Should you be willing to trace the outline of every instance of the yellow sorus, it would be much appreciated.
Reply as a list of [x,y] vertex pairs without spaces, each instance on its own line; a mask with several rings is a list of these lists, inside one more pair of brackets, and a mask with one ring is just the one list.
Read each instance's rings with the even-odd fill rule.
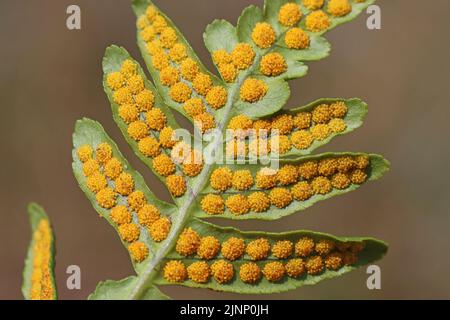
[[86,178],[97,172],[99,172],[100,167],[97,161],[93,159],[90,159],[83,163],[83,172]]
[[253,123],[253,121],[247,116],[243,114],[242,114],[232,118],[228,124],[227,129],[234,130],[233,135],[235,136],[244,137],[247,133],[249,129],[252,129]]
[[261,277],[261,271],[259,267],[256,263],[250,262],[244,264],[240,266],[239,275],[241,280],[246,283],[251,283],[251,284],[255,283],[259,281]]
[[297,259],[292,259],[287,262],[285,266],[286,272],[290,277],[295,278],[296,278],[304,274],[305,270],[305,264],[303,260],[299,258],[295,258]]
[[278,130],[279,134],[286,135],[284,134],[289,134],[292,130],[294,126],[293,116],[286,114],[282,114],[277,116],[272,120],[271,127],[272,131],[274,130]]
[[270,147],[273,152],[277,154],[284,154],[288,152],[291,148],[292,144],[288,136],[284,135],[275,135],[271,137],[270,142]]
[[310,38],[308,34],[302,29],[297,27],[291,29],[286,32],[284,40],[287,47],[293,49],[306,49],[310,47]]
[[307,259],[305,265],[308,274],[312,275],[316,275],[320,273],[324,270],[324,266],[323,259],[319,256],[314,256]]
[[127,59],[122,64],[120,73],[127,79],[131,77],[132,76],[137,74],[137,64],[131,60]]
[[204,96],[208,93],[211,88],[213,84],[210,76],[204,73],[198,73],[195,77],[193,81],[193,87],[196,92],[200,95]]
[[296,114],[293,119],[294,127],[295,127],[300,130],[304,129],[308,129],[311,125],[312,116],[311,113],[307,112],[301,112],[297,114]]
[[208,264],[207,263],[203,261],[198,261],[200,262],[195,262],[188,266],[187,271],[189,279],[190,279],[195,282],[200,283],[204,283],[208,282],[211,272],[211,271]]
[[326,256],[325,259],[325,265],[327,269],[333,270],[337,270],[341,268],[343,264],[343,257],[341,253],[339,253],[335,252],[337,253],[332,253]]
[[225,209],[225,205],[224,201],[221,196],[212,194],[208,194],[203,198],[201,202],[201,206],[202,210],[211,215],[219,214],[223,214]]
[[301,131],[296,131],[292,133],[291,140],[294,147],[300,150],[304,150],[309,148],[313,142],[314,140],[313,136],[312,135],[309,131],[303,130],[299,130]]
[[167,54],[163,51],[158,51],[160,52],[156,52],[152,57],[152,65],[155,69],[159,71],[162,70],[170,65],[169,58]]
[[299,170],[299,174],[301,178],[309,180],[318,175],[318,163],[315,161],[307,161],[299,165],[298,170]]
[[110,218],[114,223],[118,225],[127,224],[131,223],[132,219],[132,215],[124,205],[118,205],[111,209]]
[[160,218],[160,212],[156,206],[149,204],[145,204],[137,213],[138,220],[140,224],[144,226],[149,227]]
[[224,242],[222,243],[222,247],[221,252],[222,256],[231,261],[237,260],[238,259],[244,254],[245,250],[245,244],[244,240],[239,238],[233,237],[231,237]]
[[180,164],[186,159],[189,154],[191,149],[189,145],[183,141],[178,141],[175,145],[171,151],[171,155],[170,153],[171,158],[175,163]]
[[81,146],[77,149],[77,155],[80,161],[84,163],[85,162],[92,158],[93,151],[91,146],[86,144]]
[[129,245],[128,248],[129,251],[133,260],[137,262],[141,262],[147,258],[149,253],[148,247],[142,242],[138,241]]
[[96,195],[96,199],[98,203],[102,208],[109,209],[116,205],[116,201],[117,195],[111,188],[107,187],[99,191]]
[[187,271],[185,265],[180,261],[176,260],[172,260],[167,263],[164,267],[163,271],[164,275],[164,277],[168,282],[175,283],[179,283],[185,281],[187,278]]
[[156,32],[159,33],[161,33],[167,26],[167,22],[164,17],[158,14],[158,15],[155,16],[153,20],[153,27],[154,27]]
[[166,178],[166,184],[168,188],[170,193],[175,197],[179,197],[185,194],[186,190],[187,190],[186,183],[183,177],[179,175],[171,175]]
[[314,32],[318,32],[323,31],[330,27],[331,23],[330,18],[322,10],[318,10],[311,13],[306,17],[306,26],[308,30]]
[[233,265],[230,263],[224,260],[216,260],[211,266],[211,273],[213,277],[218,283],[223,284],[230,282],[233,279],[234,273]]
[[226,206],[230,211],[231,213],[236,215],[240,215],[248,213],[250,209],[250,205],[246,196],[240,195],[241,194],[237,194],[235,195],[229,196],[226,201]]
[[174,131],[170,126],[165,126],[160,132],[159,141],[162,147],[171,149],[176,143],[176,135]]
[[161,152],[160,148],[160,144],[155,138],[151,137],[145,137],[145,138],[139,141],[138,146],[139,151],[144,155],[148,157],[153,157],[151,158],[158,156]]
[[344,189],[348,187],[351,183],[350,179],[349,178],[346,174],[342,173],[337,173],[332,177],[331,182],[332,186],[337,189]]
[[334,241],[326,239],[325,239],[317,242],[315,246],[315,251],[320,255],[324,256],[329,254],[335,248],[335,244]]
[[330,128],[333,133],[340,133],[346,130],[347,126],[344,120],[340,119],[332,119],[328,124]]
[[321,176],[314,178],[311,183],[311,186],[314,193],[317,194],[323,195],[327,194],[332,191],[332,186],[330,180],[325,177]]
[[146,16],[144,15],[143,15],[139,17],[137,21],[137,27],[140,29],[144,29],[150,25],[150,23]]
[[161,70],[160,75],[160,79],[161,83],[165,86],[169,86],[169,87],[180,81],[180,75],[177,69],[171,66],[169,66]]
[[128,197],[127,202],[129,206],[133,211],[138,212],[147,202],[145,195],[143,192],[138,190],[131,193]]
[[234,172],[232,180],[232,185],[234,189],[239,190],[246,190],[250,189],[253,185],[254,183],[252,175],[250,171],[248,170],[238,170]]
[[161,217],[153,223],[151,225],[149,228],[150,235],[152,239],[156,242],[160,242],[166,239],[169,233],[171,226],[171,221],[166,217]]
[[203,133],[204,133],[209,130],[215,128],[216,124],[215,123],[214,117],[210,114],[206,112],[204,112],[195,116],[194,119],[195,126]]
[[266,94],[268,90],[268,88],[267,84],[263,81],[258,79],[253,78],[249,78],[244,81],[244,82],[241,87],[240,92],[240,97],[242,101],[253,103],[258,101],[262,99]]
[[205,107],[201,98],[192,98],[188,100],[184,104],[183,108],[188,115],[192,117],[196,116],[204,112],[205,111]]
[[139,239],[140,234],[140,230],[139,226],[133,223],[127,223],[119,226],[118,229],[120,235],[123,241],[129,242],[133,242]]
[[362,170],[366,168],[370,164],[370,160],[368,156],[366,155],[360,155],[356,157],[355,158],[356,166],[357,168]]
[[118,113],[122,120],[127,124],[138,120],[139,116],[138,108],[133,104],[123,104],[125,105],[120,105],[118,109]]
[[283,73],[287,70],[287,66],[286,62],[284,58],[280,53],[274,52],[273,53],[269,53],[263,56],[260,63],[260,72],[265,75],[268,76],[277,76]]
[[148,43],[147,42],[146,48],[148,53],[153,56],[154,55],[158,54],[165,53],[165,51],[162,47],[161,43],[159,39],[155,39]]
[[184,45],[180,43],[177,43],[173,45],[169,52],[169,56],[171,60],[177,63],[183,60],[187,57],[187,51],[185,45]]
[[306,237],[302,237],[295,245],[295,252],[298,256],[302,257],[306,257],[312,254],[314,250],[315,246],[313,239]]
[[293,200],[292,194],[291,194],[290,190],[283,188],[275,188],[271,190],[269,194],[269,198],[271,202],[271,204],[275,205],[277,208],[281,209],[287,207]]
[[233,139],[226,142],[226,157],[229,158],[242,158],[248,155],[248,145],[246,144],[244,139]]
[[187,59],[183,60],[180,66],[181,76],[182,74],[183,78],[189,81],[193,81],[196,75],[200,72],[200,68],[198,64],[191,58],[185,58]]
[[113,98],[114,102],[120,105],[125,104],[129,104],[133,103],[133,97],[129,88],[125,87],[124,87],[117,90],[113,93]]
[[294,183],[297,182],[298,176],[298,168],[292,165],[284,165],[278,170],[277,175],[277,180],[280,185],[289,185]]
[[315,10],[319,9],[323,6],[324,2],[324,0],[303,0],[303,4],[307,9],[311,10]]
[[171,48],[174,46],[178,39],[176,31],[172,28],[170,27],[166,27],[168,28],[164,28],[161,32],[160,38],[161,44],[164,48],[170,49]]
[[298,201],[304,201],[309,199],[313,194],[311,187],[308,182],[304,181],[301,181],[292,187],[291,192],[292,194],[294,199]]
[[51,279],[51,275],[49,266],[50,264],[50,257],[52,237],[52,233],[50,225],[48,221],[42,218],[33,234],[33,240],[34,242],[32,252],[33,261],[32,262],[33,266],[31,276],[31,286],[29,294],[32,300],[52,300],[55,295],[55,289]]
[[201,240],[199,235],[196,231],[191,228],[185,228],[179,237],[176,244],[176,252],[183,256],[187,256],[195,254],[200,244],[200,240]]
[[277,171],[273,169],[269,168],[263,168],[258,171],[258,172],[256,176],[256,184],[257,188],[262,189],[270,189],[276,186],[277,180]]
[[118,177],[115,181],[115,188],[116,192],[124,196],[129,196],[134,189],[134,180],[132,176],[129,173],[123,172]]
[[345,102],[340,101],[334,103],[329,106],[331,114],[332,117],[339,118],[343,118],[347,113],[348,109],[345,103]]
[[300,9],[296,3],[295,3],[290,2],[285,4],[280,8],[278,16],[278,20],[282,25],[286,26],[291,27],[295,25],[300,21],[302,14],[301,10]]
[[256,44],[258,46],[261,48],[268,48],[272,46],[276,39],[276,35],[274,30],[270,24],[265,22],[261,22],[263,23],[257,23],[254,28],[251,35],[253,40]]
[[228,64],[232,62],[232,58],[230,54],[225,50],[223,49],[218,50],[214,51],[212,55],[213,61],[216,65]]
[[186,158],[183,162],[182,168],[184,173],[188,176],[190,177],[194,177],[196,176],[202,171],[203,167],[203,158],[200,152],[196,151],[197,150],[194,150],[190,151]]
[[229,83],[234,82],[234,81],[236,78],[238,73],[236,67],[231,63],[224,63],[219,65],[219,70],[220,74],[225,81]]
[[144,121],[139,120],[133,122],[129,124],[127,131],[128,135],[133,139],[136,141],[138,141],[142,139],[148,135],[149,129],[147,125]]
[[271,282],[275,282],[279,281],[283,278],[286,273],[285,267],[284,266],[281,262],[276,261],[272,262],[266,263],[262,271],[267,280]]
[[268,240],[264,238],[260,238],[255,240],[254,240],[249,243],[246,248],[246,252],[250,257],[253,260],[260,260],[265,259],[269,255],[271,246]]
[[250,205],[251,210],[258,213],[267,211],[269,209],[270,205],[270,201],[268,197],[262,192],[254,192],[248,196],[248,201]]
[[336,159],[337,163],[337,170],[342,173],[346,173],[353,169],[357,166],[357,161],[352,158],[353,157],[347,156],[343,156],[345,157],[340,157]]
[[124,86],[125,80],[123,76],[120,72],[115,72],[108,74],[107,79],[106,81],[109,88],[113,90],[116,90],[121,88]]
[[156,32],[153,26],[149,25],[150,26],[146,26],[141,32],[140,34],[141,38],[146,42],[149,42],[155,38]]
[[148,6],[146,10],[145,15],[150,22],[153,22],[158,14],[157,8],[151,5],[149,6]]
[[123,168],[121,162],[116,158],[114,157],[108,161],[104,167],[104,172],[107,177],[113,180],[117,178],[122,172]]
[[350,13],[352,9],[351,5],[348,0],[330,0],[328,3],[327,9],[328,13],[332,14],[333,16],[340,17],[344,16]]
[[145,89],[135,96],[135,101],[139,111],[143,112],[148,111],[153,107],[154,103],[154,95],[151,90]]
[[[271,129],[271,122],[268,120],[260,119],[253,122],[253,129],[255,129],[257,136],[265,134],[266,136],[270,133]],[[265,132],[260,132],[260,130],[265,130]]]
[[228,96],[228,94],[225,88],[220,86],[213,86],[208,92],[206,96],[206,101],[212,108],[216,109],[216,110],[221,108],[226,104]]
[[225,191],[231,187],[232,185],[233,172],[228,168],[226,167],[222,167],[214,170],[211,175],[210,179],[210,183],[212,188],[218,191]]
[[239,69],[241,70],[249,68],[253,63],[254,57],[255,57],[255,53],[250,45],[246,43],[240,43],[236,45],[231,54],[232,61],[235,66]]
[[169,95],[174,102],[182,103],[186,102],[190,98],[192,94],[192,90],[187,84],[182,82],[179,82],[175,84],[170,88]]
[[365,182],[367,178],[367,174],[364,171],[357,169],[353,171],[352,171],[350,175],[351,182],[355,184],[361,184]]
[[322,141],[326,139],[331,134],[331,130],[329,126],[330,125],[324,124],[316,124],[318,125],[314,125],[311,129],[311,133],[315,140]]
[[207,236],[202,238],[201,238],[199,246],[197,250],[197,255],[202,259],[209,260],[213,258],[219,253],[220,249],[220,243],[218,239],[212,236]]
[[160,154],[160,155],[154,158],[152,164],[155,171],[160,175],[165,177],[170,175],[174,173],[176,169],[175,165],[171,159],[170,158],[170,157],[164,154]]
[[148,125],[148,127],[152,130],[159,131],[163,129],[166,124],[167,120],[166,116],[165,115],[160,108],[153,108],[147,112],[146,115],[146,121]]
[[96,193],[107,186],[107,181],[105,176],[99,172],[95,172],[87,178],[86,183],[87,187],[94,193]]
[[250,142],[248,146],[250,154],[254,156],[267,156],[270,151],[270,146],[268,140],[264,138],[256,138],[254,139],[250,139]]
[[274,244],[272,248],[272,255],[279,259],[286,259],[291,256],[293,252],[294,246],[292,242],[288,240],[281,240],[283,241],[278,241]]
[[329,105],[325,104],[322,104],[318,106],[312,111],[312,120],[316,123],[327,123],[330,121],[331,117],[331,113]]
[[337,159],[333,158],[326,158],[321,160],[320,160],[318,164],[318,172],[320,175],[329,176],[333,175],[338,169],[338,163]]

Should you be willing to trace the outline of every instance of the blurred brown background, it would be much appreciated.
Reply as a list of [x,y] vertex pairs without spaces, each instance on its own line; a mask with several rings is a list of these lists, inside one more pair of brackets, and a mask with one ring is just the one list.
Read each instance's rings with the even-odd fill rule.
[[[386,240],[390,245],[390,252],[380,263],[382,270],[382,291],[369,291],[366,287],[366,273],[363,269],[339,278],[287,293],[268,296],[243,296],[177,287],[162,288],[174,298],[231,299],[235,298],[288,299],[333,298],[450,298],[449,211],[448,197],[449,193],[449,116],[450,46],[446,34],[450,28],[450,1],[434,0],[426,8],[417,1],[401,0],[382,1],[382,31],[369,31],[365,25],[366,15],[331,32],[328,37],[333,46],[332,55],[321,62],[311,63],[308,77],[291,82],[292,96],[288,106],[298,106],[320,97],[361,97],[369,103],[370,112],[363,127],[352,134],[332,141],[327,150],[369,151],[384,154],[392,163],[392,170],[380,181],[366,185],[358,191],[317,205],[305,212],[270,223],[259,222],[231,223],[244,229],[280,231],[301,228],[352,236],[369,235]],[[20,299],[21,272],[30,235],[26,212],[27,201],[36,201],[46,208],[53,222],[57,240],[57,278],[61,299],[85,299],[99,280],[123,278],[133,273],[126,253],[114,232],[96,213],[77,185],[71,171],[71,136],[75,120],[85,116],[100,121],[135,167],[141,171],[160,195],[167,199],[167,193],[132,153],[112,119],[109,105],[102,89],[101,61],[105,47],[112,43],[125,46],[135,57],[139,57],[135,39],[134,17],[128,0],[33,0],[9,1],[1,0],[0,5],[0,96],[1,110],[0,139],[1,143],[0,192],[0,299]],[[201,36],[205,26],[215,18],[224,18],[235,23],[242,9],[251,3],[262,4],[255,0],[189,0],[167,0],[156,2],[175,21],[204,61],[212,66]],[[65,25],[66,9],[69,4],[79,4],[82,11],[82,31],[68,31]],[[65,285],[67,265],[78,264],[82,271],[82,290],[68,291]]]

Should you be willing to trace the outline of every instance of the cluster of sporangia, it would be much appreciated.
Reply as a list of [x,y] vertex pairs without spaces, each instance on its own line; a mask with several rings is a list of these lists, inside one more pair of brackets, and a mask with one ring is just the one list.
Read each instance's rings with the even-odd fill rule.
[[[325,195],[336,189],[342,190],[347,188],[352,184],[363,184],[367,178],[366,171],[370,163],[369,157],[365,155],[354,156],[329,157],[319,160],[310,160],[297,165],[286,164],[277,170],[266,167],[259,170],[254,178],[250,170],[245,169],[233,171],[226,167],[217,168],[212,173],[210,180],[210,186],[219,193],[210,193],[201,200],[201,208],[210,215],[223,214],[226,207],[232,214],[239,215],[247,214],[251,211],[256,213],[267,212],[272,205],[279,209],[285,208],[294,201],[305,201],[315,195]],[[231,194],[225,200],[220,193],[225,192],[232,188]],[[267,190],[267,192],[255,191],[255,184],[257,190]],[[241,192],[249,191],[248,196]]]
[[[191,256],[201,260],[190,264],[186,267],[182,260],[172,260],[166,263],[163,270],[163,275],[166,280],[173,283],[182,282],[189,279],[197,283],[207,283],[211,277],[220,284],[226,284],[233,280],[235,272],[233,266],[239,267],[239,277],[242,282],[250,284],[257,283],[264,276],[268,281],[273,282],[281,281],[286,275],[292,278],[298,278],[304,275],[319,275],[327,269],[335,271],[346,265],[352,265],[358,262],[358,255],[364,248],[364,242],[337,242],[327,239],[314,239],[307,237],[302,237],[295,243],[289,240],[272,241],[266,238],[260,238],[247,242],[243,239],[236,237],[231,237],[222,243],[217,238],[209,235],[202,237],[193,228],[186,228],[179,237],[176,246],[176,252],[182,256],[187,257]],[[211,264],[205,261],[215,259]]]
[[[139,240],[141,237],[141,230],[147,229],[153,241],[158,242],[163,241],[167,236],[171,227],[171,221],[166,217],[162,216],[159,209],[154,205],[148,202],[144,193],[142,190],[136,190],[133,176],[126,172],[124,165],[113,154],[111,146],[107,143],[103,142],[96,146],[84,145],[79,147],[77,151],[79,160],[83,163],[82,169],[86,179],[86,185],[91,192],[95,195],[98,205],[105,209],[109,210],[109,214],[110,220],[116,224],[120,236],[124,242],[128,243],[128,249],[134,261],[139,262],[143,261],[149,254],[149,250],[145,243]],[[137,218],[138,223],[134,222],[133,213]]]
[[145,156],[152,158],[152,166],[156,173],[164,177],[169,190],[173,196],[178,197],[183,196],[187,189],[185,180],[183,176],[195,177],[200,173],[203,167],[203,161],[201,153],[197,152],[184,143],[175,141],[173,128],[167,125],[167,119],[162,110],[154,106],[155,102],[154,94],[150,89],[146,88],[144,78],[137,72],[137,64],[130,60],[125,60],[122,64],[121,69],[107,75],[107,84],[113,92],[113,99],[119,105],[118,114],[128,126],[127,134],[138,143],[139,152]]

